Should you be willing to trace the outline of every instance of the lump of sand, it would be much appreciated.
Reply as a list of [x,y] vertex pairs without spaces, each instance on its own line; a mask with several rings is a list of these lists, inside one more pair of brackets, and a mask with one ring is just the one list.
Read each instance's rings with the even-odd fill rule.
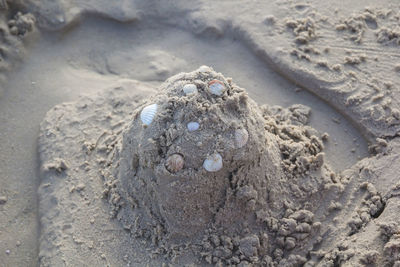
[[[200,242],[207,251],[211,246],[205,240],[214,233],[230,236],[237,242],[236,253],[248,258],[257,257],[260,246],[264,246],[264,255],[272,254],[268,247],[274,242],[272,236],[286,236],[295,231],[297,222],[311,231],[313,212],[318,208],[326,184],[330,181],[331,170],[324,162],[323,145],[315,130],[306,125],[310,111],[308,107],[300,105],[293,106],[288,110],[274,107],[260,106],[253,101],[244,90],[227,78],[204,65],[198,70],[173,76],[162,85],[158,93],[145,101],[135,110],[116,147],[113,164],[114,178],[107,183],[110,201],[117,217],[121,220],[124,226],[137,236],[146,237],[158,243],[163,242],[166,246]],[[297,241],[288,239],[287,244],[282,244],[282,252],[285,247],[295,248]],[[230,256],[224,263],[234,263],[232,250]]]

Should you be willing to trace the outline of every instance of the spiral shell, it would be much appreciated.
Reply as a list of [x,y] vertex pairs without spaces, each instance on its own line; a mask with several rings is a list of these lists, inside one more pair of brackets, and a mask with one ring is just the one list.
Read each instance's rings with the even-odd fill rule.
[[243,128],[239,129],[236,129],[234,135],[235,141],[235,145],[237,148],[241,148],[241,147],[245,146],[248,141],[249,135],[247,130]]
[[175,173],[182,169],[184,165],[184,159],[182,155],[178,154],[172,154],[167,158],[166,165],[167,170],[173,173]]
[[183,87],[183,91],[185,95],[188,95],[198,93],[197,86],[194,84],[185,84]]
[[199,124],[198,122],[189,122],[187,125],[188,131],[191,132],[198,130],[200,125]]
[[218,80],[214,80],[210,81],[208,85],[209,85],[209,91],[213,94],[219,96],[221,96],[224,92],[226,89],[224,83]]
[[158,106],[156,105],[158,104],[153,104],[149,105],[144,108],[143,109],[140,114],[140,118],[143,124],[146,125],[150,125],[154,118],[156,114]]
[[204,169],[208,171],[209,172],[216,172],[223,168],[222,156],[218,153],[216,153],[209,156],[204,160],[203,165]]

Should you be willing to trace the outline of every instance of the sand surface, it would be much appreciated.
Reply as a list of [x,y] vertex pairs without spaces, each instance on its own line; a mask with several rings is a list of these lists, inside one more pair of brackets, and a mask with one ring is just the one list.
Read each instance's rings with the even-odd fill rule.
[[[37,139],[40,122],[54,105],[79,99],[82,94],[91,96],[108,88],[124,87],[132,96],[145,97],[153,93],[165,79],[177,73],[190,71],[202,65],[208,65],[230,77],[240,86],[246,88],[257,103],[287,107],[294,104],[303,104],[311,107],[310,125],[321,132],[330,134],[325,147],[326,160],[335,171],[344,173],[350,177],[367,166],[371,171],[356,178],[372,183],[385,200],[388,211],[377,218],[385,223],[400,219],[387,213],[397,205],[394,186],[399,174],[397,135],[399,131],[399,69],[397,65],[399,41],[395,26],[399,24],[398,11],[391,1],[385,1],[386,5],[372,1],[355,1],[344,3],[339,7],[333,3],[312,1],[307,2],[287,1],[269,3],[239,2],[217,2],[203,1],[194,3],[175,1],[160,3],[153,1],[120,1],[112,4],[108,1],[17,1],[3,12],[2,23],[6,24],[18,11],[31,12],[36,18],[36,29],[24,36],[4,41],[4,47],[22,47],[5,55],[0,98],[0,197],[5,197],[4,203],[0,203],[0,264],[7,266],[38,266],[40,227],[37,189],[41,182],[39,172],[40,163],[37,152]],[[369,152],[378,153],[377,159],[368,153],[368,144],[376,144],[376,138],[381,138],[380,144]],[[367,230],[379,224],[367,221],[361,227]],[[338,220],[350,215],[339,213]],[[384,244],[380,244],[376,251],[382,250]],[[333,258],[340,254],[332,252]],[[351,212],[357,209],[349,206]]]

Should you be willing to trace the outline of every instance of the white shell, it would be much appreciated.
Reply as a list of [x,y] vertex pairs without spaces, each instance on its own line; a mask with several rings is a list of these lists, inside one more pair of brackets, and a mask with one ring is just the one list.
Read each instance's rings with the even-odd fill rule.
[[199,124],[198,122],[189,122],[187,125],[188,131],[191,132],[198,130],[200,125]]
[[177,172],[183,168],[184,164],[184,158],[179,154],[173,154],[169,156],[166,163],[166,167],[169,171],[173,173]]
[[209,91],[213,94],[219,96],[221,96],[224,92],[226,89],[225,85],[221,81],[217,80],[213,80],[209,82]]
[[205,169],[210,172],[216,172],[220,170],[223,166],[222,160],[222,156],[218,153],[216,153],[206,158],[203,164],[204,169]]
[[248,131],[246,129],[242,128],[243,129],[236,129],[234,135],[235,141],[235,145],[237,148],[241,148],[241,147],[245,146],[248,141],[249,135],[248,136]]
[[194,84],[185,84],[183,87],[183,91],[185,94],[186,95],[197,93],[198,93],[197,86]]
[[149,105],[144,108],[143,109],[140,114],[140,118],[143,124],[146,125],[150,125],[154,118],[156,114],[158,106],[156,105],[158,104],[153,104]]
[[199,67],[198,71],[201,72],[210,72],[211,70],[211,68],[205,65],[203,65]]

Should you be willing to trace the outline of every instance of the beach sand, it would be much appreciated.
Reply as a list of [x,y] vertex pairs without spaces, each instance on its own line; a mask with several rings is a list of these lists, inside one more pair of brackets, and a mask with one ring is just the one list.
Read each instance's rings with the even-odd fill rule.
[[[324,145],[325,161],[346,184],[326,219],[332,225],[324,225],[320,238],[326,240],[311,248],[296,248],[290,252],[284,251],[285,255],[306,253],[309,264],[339,264],[353,266],[369,264],[392,264],[398,256],[398,230],[394,225],[399,224],[398,207],[398,186],[400,169],[398,135],[400,128],[400,70],[398,49],[400,44],[399,21],[399,10],[394,1],[355,1],[340,3],[325,1],[280,1],[269,3],[245,2],[184,1],[169,1],[161,3],[156,1],[40,1],[10,1],[1,12],[2,44],[0,107],[0,266],[36,266],[40,264],[39,255],[45,255],[49,261],[41,261],[44,266],[62,262],[68,266],[78,266],[97,262],[117,266],[125,264],[123,252],[112,259],[102,250],[83,249],[81,254],[77,248],[88,246],[74,237],[75,224],[54,230],[66,239],[58,245],[70,248],[73,258],[50,252],[56,248],[46,238],[50,226],[39,222],[51,212],[44,204],[52,202],[37,190],[44,185],[45,176],[41,170],[48,161],[40,161],[38,151],[44,152],[43,142],[38,145],[39,125],[53,106],[66,102],[93,101],[106,90],[121,88],[135,101],[145,99],[155,93],[164,80],[178,73],[192,71],[202,65],[207,65],[229,77],[260,105],[265,104],[287,108],[295,104],[304,104],[312,109],[308,124],[321,133],[327,133]],[[88,232],[87,240],[109,222],[109,217],[95,222],[93,232]],[[105,237],[100,248],[113,244],[105,238],[121,231],[116,225]],[[64,209],[52,215],[55,222],[67,215]],[[379,211],[370,212],[375,204]],[[95,139],[95,132],[87,140]]]

